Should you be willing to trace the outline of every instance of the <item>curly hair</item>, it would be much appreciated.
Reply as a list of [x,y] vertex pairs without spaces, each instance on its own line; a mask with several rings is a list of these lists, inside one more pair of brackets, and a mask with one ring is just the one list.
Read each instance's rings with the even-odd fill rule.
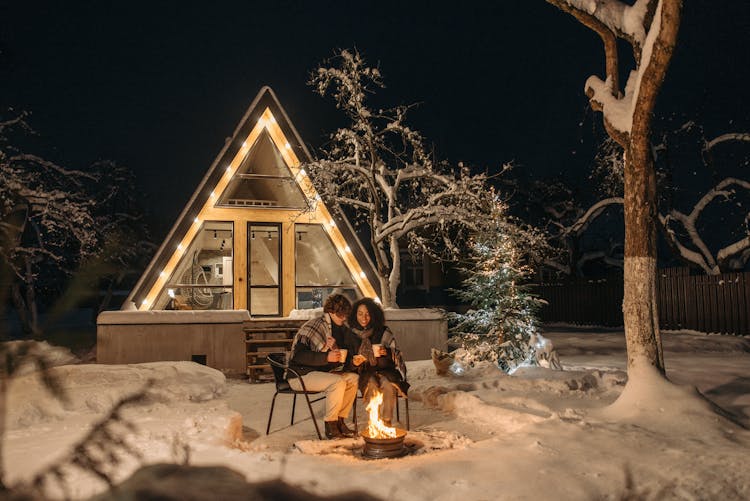
[[367,297],[357,300],[352,306],[348,321],[350,327],[359,328],[360,326],[357,320],[357,311],[359,307],[363,305],[367,309],[370,316],[370,322],[368,326],[376,332],[383,330],[385,326],[385,318],[383,309],[371,298]]
[[341,294],[331,294],[326,299],[323,306],[324,313],[332,313],[344,316],[348,316],[351,311],[351,304],[348,298]]

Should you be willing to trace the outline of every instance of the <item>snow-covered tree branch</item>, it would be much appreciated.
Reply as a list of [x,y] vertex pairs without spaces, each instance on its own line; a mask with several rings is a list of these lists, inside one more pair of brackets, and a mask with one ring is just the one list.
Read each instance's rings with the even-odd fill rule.
[[358,51],[343,50],[312,74],[310,83],[321,96],[331,95],[350,120],[349,125],[336,131],[321,158],[306,166],[324,199],[356,215],[355,220],[369,228],[370,245],[373,250],[380,282],[382,301],[385,306],[395,306],[397,288],[400,282],[400,246],[408,244],[412,252],[429,254],[435,257],[454,257],[469,231],[475,229],[488,210],[489,189],[486,175],[472,175],[468,168],[460,164],[456,168],[434,160],[421,134],[407,125],[405,121],[409,106],[382,109],[370,107],[367,97],[383,86],[380,70],[368,66]]

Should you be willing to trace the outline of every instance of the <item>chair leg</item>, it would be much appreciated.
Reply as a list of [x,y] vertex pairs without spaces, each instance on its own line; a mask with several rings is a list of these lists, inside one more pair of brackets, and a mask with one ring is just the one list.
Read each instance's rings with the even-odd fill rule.
[[[315,418],[309,397],[307,393],[304,394],[310,413],[311,417],[311,418],[315,427],[316,432],[319,438],[319,440],[322,440],[322,436],[319,429],[316,418]],[[296,398],[296,393],[295,395],[295,400]]]
[[358,435],[358,431],[357,412],[357,397],[355,394],[355,397],[353,407],[353,423],[355,427],[355,434]]
[[294,423],[294,418],[295,414],[296,402],[297,394],[294,394],[293,397],[293,404],[292,408],[290,425],[291,427]]
[[270,430],[271,423],[274,409],[276,397],[278,396],[278,392],[276,392],[273,397],[267,426],[266,435],[268,435]]
[[406,426],[408,432],[410,429],[410,421],[409,404],[409,400],[407,396],[404,400],[405,400],[406,416]]

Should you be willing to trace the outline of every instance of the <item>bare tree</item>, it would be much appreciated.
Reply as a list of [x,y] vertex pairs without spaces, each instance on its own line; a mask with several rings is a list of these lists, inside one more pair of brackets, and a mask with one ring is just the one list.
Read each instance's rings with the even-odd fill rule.
[[531,184],[529,188],[519,188],[517,197],[527,213],[528,220],[544,231],[548,247],[543,260],[538,264],[560,276],[585,276],[584,267],[594,261],[598,261],[609,267],[622,268],[622,241],[607,232],[605,242],[599,241],[597,246],[584,246],[583,242],[594,222],[613,208],[621,209],[623,200],[621,196],[613,195],[597,200],[588,207],[580,202],[581,196],[562,181],[538,181]]
[[466,241],[466,234],[480,222],[488,212],[494,194],[488,192],[485,175],[472,175],[467,167],[460,164],[455,168],[435,161],[421,134],[408,126],[405,121],[409,106],[381,109],[370,107],[366,96],[383,85],[380,70],[369,66],[357,51],[342,50],[313,73],[310,83],[320,95],[332,94],[338,108],[345,112],[350,122],[348,127],[339,129],[334,133],[322,159],[312,162],[308,167],[316,181],[316,185],[325,199],[342,207],[367,228],[376,263],[383,305],[396,306],[396,292],[401,279],[400,248],[407,241],[410,251],[442,258],[455,256],[459,250],[458,242]]
[[[637,0],[631,5],[619,0],[546,0],[563,11],[569,13],[600,36],[604,45],[606,64],[606,79],[592,76],[586,81],[585,89],[593,109],[603,112],[604,126],[610,136],[624,148],[624,207],[625,229],[624,278],[625,283],[623,309],[629,369],[642,364],[648,364],[665,373],[656,302],[656,176],[650,144],[651,121],[657,94],[662,84],[676,43],[682,5],[681,0]],[[632,47],[635,65],[622,92],[619,80],[618,39],[628,42]]]
[[[657,185],[660,196],[659,224],[666,241],[676,257],[688,265],[712,275],[744,268],[750,258],[750,215],[742,203],[750,193],[750,181],[719,173],[727,167],[723,158],[714,151],[719,145],[742,145],[750,140],[750,133],[725,133],[708,140],[702,127],[693,121],[688,121],[678,128],[663,133],[660,143],[651,145],[659,165],[657,169]],[[622,204],[623,174],[622,149],[611,140],[604,141],[599,150],[594,169],[602,194],[606,197],[594,203],[574,224],[563,225],[551,236],[566,235],[575,235],[595,218],[599,216],[604,205]],[[702,169],[716,180],[713,186],[698,195],[697,201],[690,201],[689,210],[684,211],[675,206],[674,193],[680,190],[678,181],[685,176],[686,165],[672,165],[669,159],[685,140],[695,148],[694,135],[688,132],[697,132],[700,152],[695,158],[700,158]],[[715,225],[708,227],[700,222],[700,217],[712,207],[722,210],[722,220],[727,221],[718,229]],[[691,187],[686,191],[691,194],[696,191]],[[685,194],[681,196],[684,207]],[[712,243],[707,242],[707,237],[711,237]],[[573,201],[566,201],[568,205],[573,205]]]
[[106,307],[113,289],[129,275],[140,273],[134,264],[148,256],[153,249],[143,218],[134,201],[134,179],[130,171],[111,162],[98,162],[85,171],[69,169],[35,155],[26,153],[14,144],[31,134],[23,113],[0,123],[0,285],[0,307],[5,305],[7,293],[19,317],[25,336],[38,337],[41,333],[38,306],[40,289],[54,291],[54,306],[48,310],[52,315],[69,310],[85,299],[91,299],[104,285],[106,293],[98,305],[99,310]]
[[41,157],[20,151],[11,144],[11,134],[17,130],[28,131],[25,121],[23,113],[9,120],[0,122],[0,226],[0,267],[10,286],[12,301],[19,315],[24,332],[30,336],[40,335],[37,305],[37,286],[40,280],[58,272],[69,273],[83,259],[94,254],[97,243],[96,223],[93,215],[94,201],[87,193],[86,184],[97,180],[96,175],[76,170],[66,169]]

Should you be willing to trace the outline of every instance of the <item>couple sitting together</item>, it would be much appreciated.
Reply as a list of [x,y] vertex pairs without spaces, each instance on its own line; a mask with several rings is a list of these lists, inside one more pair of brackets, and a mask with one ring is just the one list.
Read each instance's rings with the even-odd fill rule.
[[[359,388],[366,402],[376,390],[383,394],[383,402],[379,410],[380,415],[387,426],[391,426],[393,412],[399,391],[405,395],[408,388],[405,365],[393,334],[386,325],[383,309],[372,298],[362,298],[352,305],[344,295],[332,294],[325,301],[322,316],[310,320],[303,325],[294,337],[289,365],[299,373],[308,391],[326,391],[325,433],[327,438],[353,437],[355,433],[345,423],[355,401]],[[302,390],[302,385],[296,377],[290,377],[289,384],[295,390]]]

